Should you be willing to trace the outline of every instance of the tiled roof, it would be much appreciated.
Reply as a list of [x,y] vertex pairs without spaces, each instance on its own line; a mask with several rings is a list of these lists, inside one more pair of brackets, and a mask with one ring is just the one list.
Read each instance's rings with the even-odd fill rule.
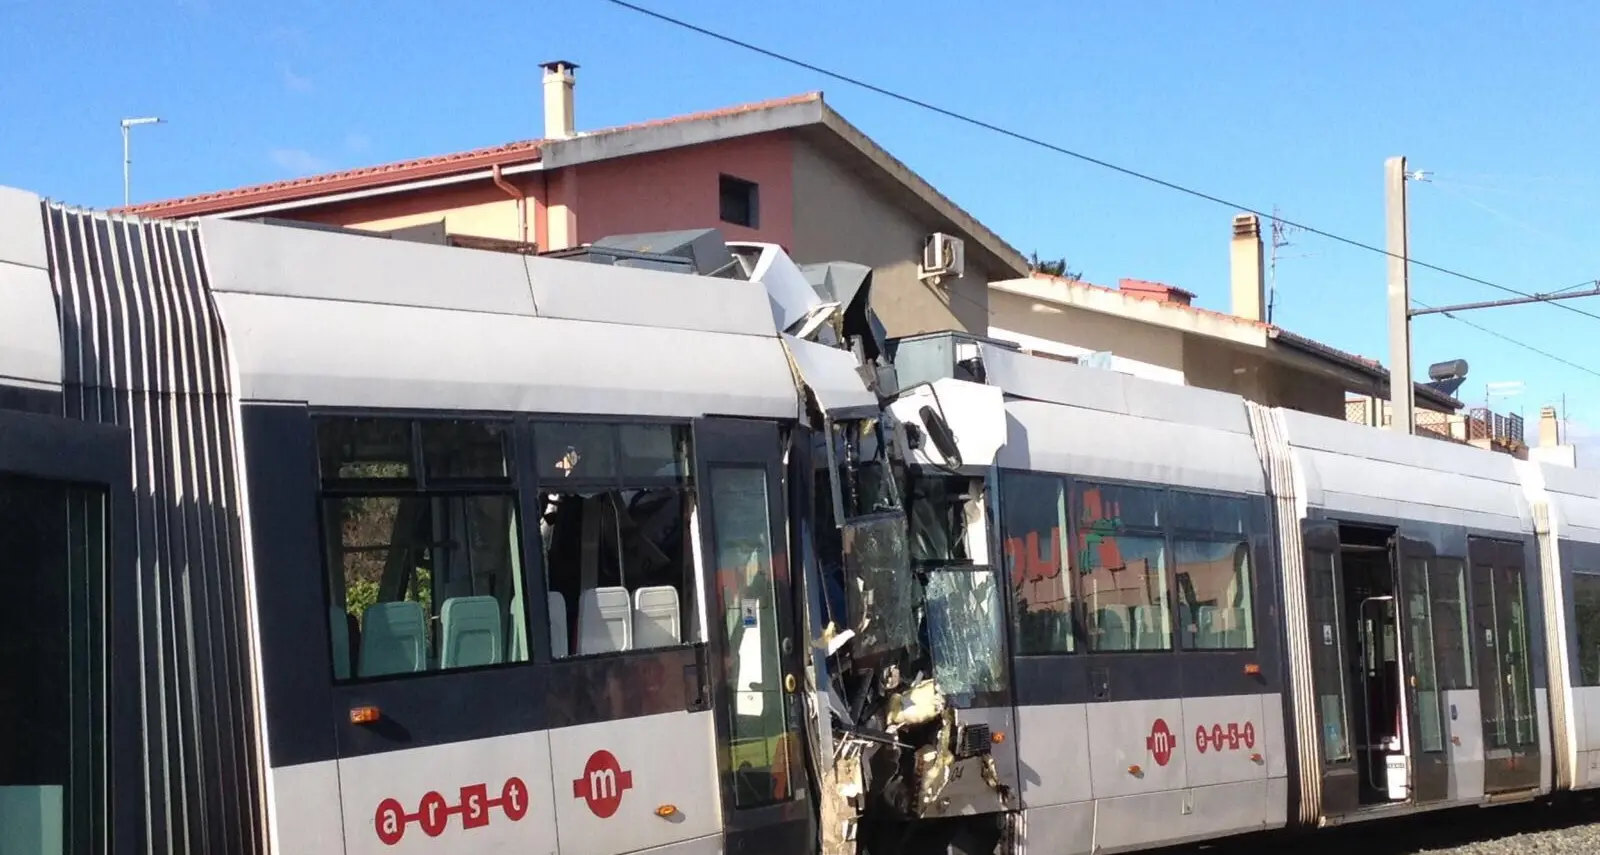
[[[181,217],[223,212],[256,205],[294,201],[477,170],[497,165],[502,167],[539,160],[545,140],[526,140],[462,152],[434,156],[207,193],[114,209],[120,212],[162,217]],[[821,92],[812,92],[782,98],[626,125],[580,134],[585,137],[691,122],[711,120],[819,100]]]

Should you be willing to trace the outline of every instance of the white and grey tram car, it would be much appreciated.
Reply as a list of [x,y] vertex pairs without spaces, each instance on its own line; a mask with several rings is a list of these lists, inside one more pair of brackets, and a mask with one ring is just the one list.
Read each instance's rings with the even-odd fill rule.
[[[757,282],[461,249],[255,223],[142,221],[73,210],[3,189],[0,204],[0,525],[10,595],[0,599],[0,823],[7,851],[50,853],[814,852],[817,831],[801,751],[796,677],[809,647],[793,622],[789,516],[807,508],[808,443],[795,440],[799,407],[789,356],[807,345],[779,338],[770,297]],[[775,247],[747,246],[747,261],[772,276],[800,274]],[[845,358],[842,401],[877,404]]]
[[[883,411],[852,351],[788,335],[831,310],[776,247],[734,247],[746,280],[452,248],[260,223],[147,221],[82,212],[0,188],[0,556],[8,593],[0,609],[0,830],[7,846],[31,853],[823,852],[888,854],[897,844],[1018,853],[1107,852],[1514,800],[1600,785],[1600,477],[1027,355],[1007,344],[950,333],[900,339],[886,356],[895,380]],[[904,480],[870,478],[860,456],[907,463]]]
[[[1154,382],[1021,353],[1013,345],[953,333],[900,339],[893,354],[903,387],[926,382],[950,398],[968,384],[985,384],[1003,395],[1005,438],[993,468],[964,467],[927,448],[910,455],[915,484],[987,482],[987,491],[967,489],[963,502],[988,502],[963,514],[920,514],[918,505],[959,491],[930,486],[908,490],[914,543],[955,542],[959,523],[932,539],[916,535],[924,520],[988,519],[988,555],[931,556],[993,564],[1003,570],[1008,674],[975,704],[1013,736],[994,749],[1003,778],[1016,792],[1009,822],[1018,851],[1064,853],[1129,851],[1253,831],[1347,823],[1451,807],[1527,801],[1551,793],[1600,783],[1600,474],[1517,461],[1510,456],[1246,402],[1236,396]],[[970,814],[986,808],[968,802],[949,809]],[[983,446],[992,427],[968,431]]]

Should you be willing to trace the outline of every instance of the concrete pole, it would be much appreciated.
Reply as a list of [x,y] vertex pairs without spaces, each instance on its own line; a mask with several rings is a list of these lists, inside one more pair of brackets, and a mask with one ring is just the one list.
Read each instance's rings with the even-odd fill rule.
[[1391,429],[1411,434],[1414,430],[1414,389],[1411,365],[1409,270],[1406,188],[1406,159],[1402,156],[1388,158],[1385,163],[1387,251],[1389,251],[1387,285],[1390,343]]

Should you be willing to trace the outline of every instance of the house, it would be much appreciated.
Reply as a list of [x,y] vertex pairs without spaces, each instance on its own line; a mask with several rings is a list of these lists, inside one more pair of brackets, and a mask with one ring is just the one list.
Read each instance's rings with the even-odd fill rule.
[[[1251,213],[1234,217],[1231,256],[1232,313],[1224,313],[1193,306],[1194,293],[1161,283],[1124,279],[1114,288],[1040,274],[990,284],[990,337],[1012,341],[1034,352],[1090,363],[1150,379],[1234,393],[1266,405],[1290,408],[1343,419],[1348,395],[1388,396],[1389,373],[1378,362],[1339,350],[1266,322],[1259,219]],[[1455,413],[1462,403],[1431,385],[1416,384],[1417,412]]]
[[[780,243],[799,263],[847,260],[873,268],[874,306],[890,336],[951,329],[983,333],[988,327],[988,282],[1027,275],[1027,262],[1021,254],[832,110],[819,92],[586,133],[574,129],[575,64],[563,61],[544,64],[544,137],[487,148],[131,206],[127,212],[160,217],[278,218],[382,232],[404,229],[440,230],[456,243],[526,251],[560,250],[611,235],[716,227],[729,239]],[[960,239],[939,241],[955,266],[942,276],[923,276],[924,248],[936,233]]]

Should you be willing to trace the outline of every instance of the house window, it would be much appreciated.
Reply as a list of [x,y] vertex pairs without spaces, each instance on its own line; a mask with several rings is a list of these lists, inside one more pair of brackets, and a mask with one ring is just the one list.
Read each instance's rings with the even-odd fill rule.
[[759,189],[756,183],[724,174],[719,177],[720,219],[724,222],[751,228],[759,228]]

